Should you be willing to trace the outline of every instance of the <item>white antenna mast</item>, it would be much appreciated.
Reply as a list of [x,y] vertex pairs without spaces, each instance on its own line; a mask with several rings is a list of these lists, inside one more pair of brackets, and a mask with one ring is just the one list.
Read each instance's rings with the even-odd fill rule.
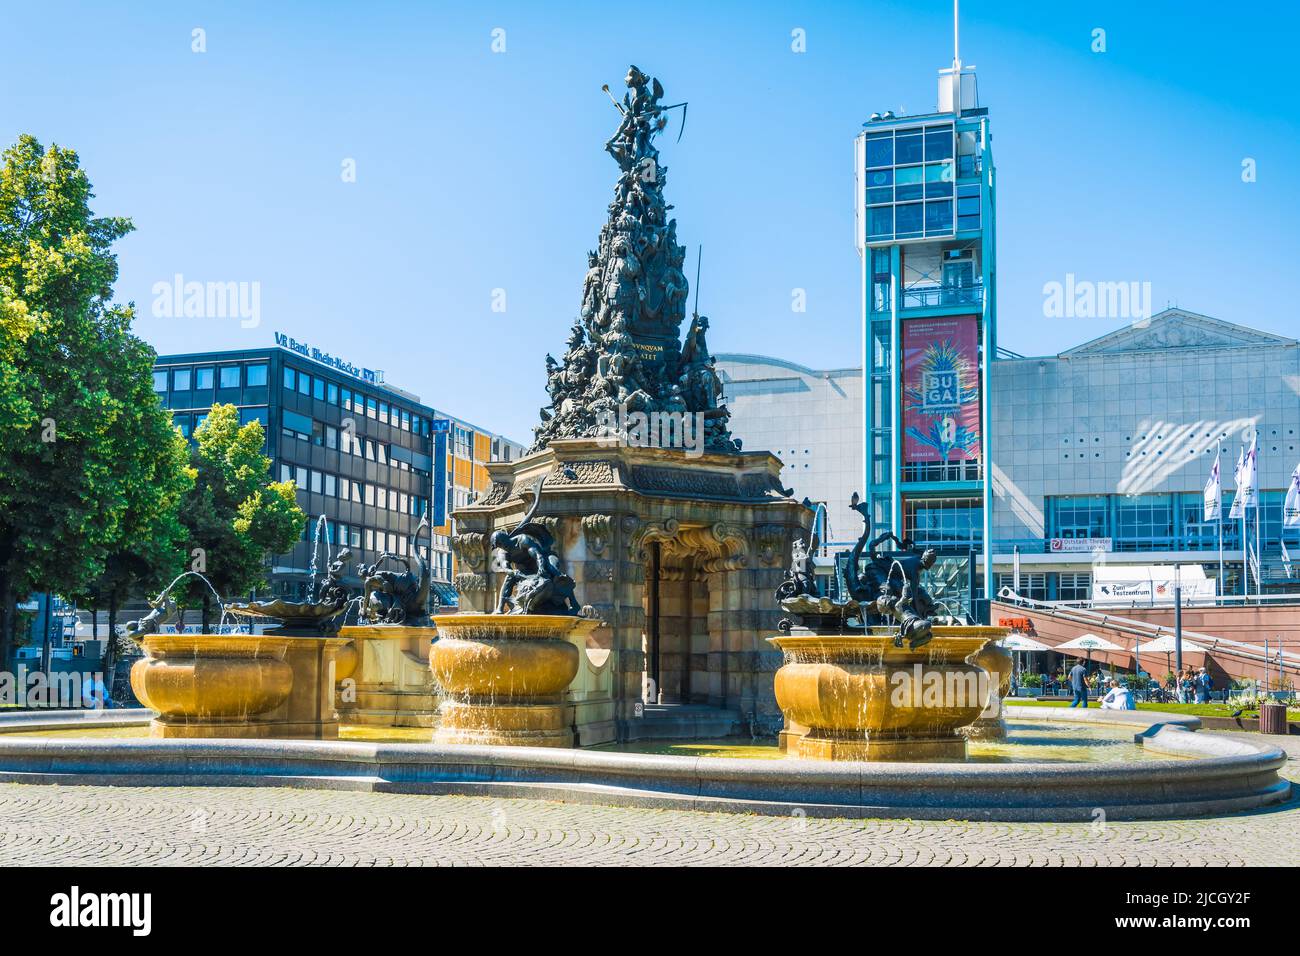
[[952,101],[954,114],[960,115],[961,109],[961,63],[959,51],[959,0],[953,0],[953,29],[954,51],[951,80],[952,86]]
[[953,20],[954,54],[953,61],[955,70],[959,70],[960,66],[959,45],[959,0],[953,0]]

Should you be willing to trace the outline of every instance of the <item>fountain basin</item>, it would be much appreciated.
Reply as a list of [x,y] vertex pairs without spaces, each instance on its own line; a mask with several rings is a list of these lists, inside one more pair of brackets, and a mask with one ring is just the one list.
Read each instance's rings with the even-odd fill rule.
[[974,722],[984,710],[989,678],[983,669],[969,660],[1004,629],[975,626],[935,626],[932,640],[916,650],[893,646],[893,629],[877,628],[867,633],[824,635],[796,629],[789,635],[768,639],[785,653],[785,662],[775,675],[775,695],[788,723],[782,738],[788,752],[802,759],[842,761],[861,760],[963,760],[967,753],[966,739],[959,731]]
[[584,637],[602,624],[597,620],[565,615],[459,614],[434,616],[439,637],[431,646],[429,664],[440,697],[439,722],[433,738],[437,744],[496,744],[521,746],[572,747],[574,738],[564,694],[579,671],[579,649],[570,639]]
[[985,711],[963,731],[967,738],[973,740],[1004,740],[1007,736],[1007,726],[1002,711],[1002,702],[1009,694],[1014,662],[1010,651],[991,641],[969,660],[989,674],[991,680]]
[[263,726],[256,718],[282,705],[293,688],[293,669],[284,659],[288,650],[287,640],[270,640],[259,637],[212,635],[156,635],[147,636],[142,645],[147,656],[133,665],[129,677],[137,699],[158,713],[151,728],[155,737],[189,737],[258,736],[242,729]]
[[338,737],[338,718],[333,706],[334,660],[338,648],[347,642],[338,638],[288,637],[257,635],[152,634],[141,643],[147,657],[133,664],[130,683],[139,700],[158,714],[151,722],[151,736],[170,738],[295,738],[326,739]]
[[[497,796],[583,803],[767,814],[849,818],[1093,822],[1102,806],[1108,821],[1181,818],[1250,811],[1288,802],[1292,786],[1279,776],[1287,755],[1259,735],[1198,733],[1199,719],[1190,715],[1008,706],[1008,717],[1087,731],[1090,724],[1128,729],[1139,746],[1166,758],[1099,765],[1094,763],[949,764],[880,762],[814,763],[796,760],[717,759],[592,751],[331,741],[94,739],[95,727],[147,726],[152,714],[143,710],[0,712],[0,782],[132,786],[292,786],[344,792],[392,792]],[[41,729],[57,733],[45,738],[14,735]]]

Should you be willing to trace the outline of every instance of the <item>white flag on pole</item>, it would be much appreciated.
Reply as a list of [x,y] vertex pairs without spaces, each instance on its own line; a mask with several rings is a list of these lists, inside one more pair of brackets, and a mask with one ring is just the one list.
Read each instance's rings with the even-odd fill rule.
[[1283,528],[1300,527],[1300,465],[1292,473],[1284,503]]
[[1234,484],[1235,490],[1229,516],[1233,520],[1244,518],[1244,511],[1242,491],[1243,476],[1245,468],[1245,449],[1241,448],[1238,459],[1234,468]]
[[1284,541],[1280,542],[1282,562],[1287,578],[1291,579],[1293,569],[1290,555]]
[[1238,462],[1236,482],[1237,486],[1230,514],[1231,519],[1245,518],[1246,509],[1258,506],[1257,436],[1255,436],[1249,449],[1242,452]]
[[[1219,454],[1216,452],[1216,458],[1212,468],[1210,476],[1203,493],[1204,507],[1203,522],[1220,521],[1222,517],[1221,511],[1222,495]],[[1297,468],[1298,474],[1300,474],[1300,467]]]

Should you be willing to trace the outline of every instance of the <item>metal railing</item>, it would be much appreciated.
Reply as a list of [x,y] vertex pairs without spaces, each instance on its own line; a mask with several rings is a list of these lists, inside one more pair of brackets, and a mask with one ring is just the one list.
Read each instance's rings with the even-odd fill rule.
[[983,301],[983,288],[981,283],[969,286],[954,287],[942,286],[919,286],[905,287],[902,291],[902,309],[931,308],[955,305],[981,305]]
[[1108,628],[1120,634],[1135,638],[1135,648],[1128,651],[1140,657],[1141,642],[1181,633],[1181,638],[1200,645],[1210,652],[1234,657],[1252,663],[1278,668],[1300,674],[1300,655],[1279,649],[1272,649],[1266,654],[1261,646],[1167,625],[1157,624],[1126,618],[1112,613],[1082,606],[1077,602],[1058,602],[1037,600],[1020,595],[1007,586],[998,591],[998,600],[1028,608],[1052,618],[1088,627]]

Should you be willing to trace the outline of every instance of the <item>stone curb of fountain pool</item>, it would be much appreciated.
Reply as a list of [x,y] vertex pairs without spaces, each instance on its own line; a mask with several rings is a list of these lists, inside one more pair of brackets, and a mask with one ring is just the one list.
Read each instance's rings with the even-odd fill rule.
[[[1277,776],[1286,754],[1268,744],[1197,733],[1196,718],[1147,712],[1048,716],[1037,708],[1011,715],[1040,721],[1131,725],[1143,746],[1198,759],[1106,765],[1035,764],[1001,765],[777,761],[612,753],[579,750],[280,740],[208,740],[0,738],[0,781],[138,786],[251,785],[393,792],[527,797],[606,805],[808,816],[1060,822],[1095,819],[1098,807],[1112,820],[1201,816],[1255,809],[1287,801],[1291,785]],[[143,711],[101,711],[106,727],[145,723],[151,714]],[[46,713],[53,728],[94,726],[99,722],[76,712]],[[28,715],[0,715],[0,732],[36,729],[36,719]]]

